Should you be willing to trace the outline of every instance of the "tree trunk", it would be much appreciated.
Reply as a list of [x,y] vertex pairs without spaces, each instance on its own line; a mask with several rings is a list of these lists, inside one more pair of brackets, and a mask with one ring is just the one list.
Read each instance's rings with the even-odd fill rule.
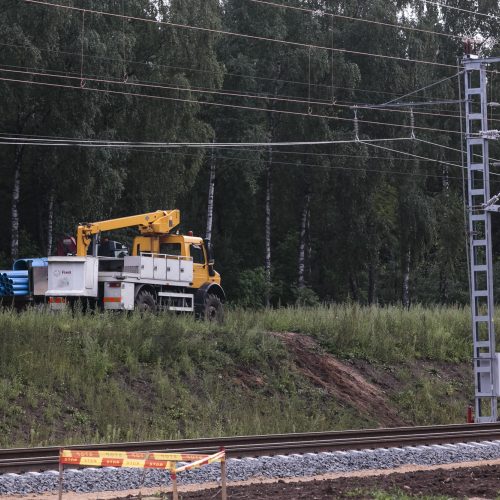
[[410,277],[411,255],[411,251],[409,247],[406,253],[405,260],[403,268],[403,276],[402,303],[404,308],[409,308],[410,304],[410,294],[409,285]]
[[352,299],[357,302],[359,298],[358,286],[357,277],[351,272],[349,272],[349,283]]
[[439,285],[441,302],[445,305],[448,301],[449,297],[449,282],[447,272],[448,267],[446,264],[444,268],[445,269],[441,268],[440,273],[440,280]]
[[13,260],[18,258],[19,254],[19,212],[18,210],[20,197],[21,179],[21,171],[23,151],[23,146],[17,146],[15,153],[15,160],[14,165],[15,169],[14,174],[14,181],[12,190],[11,211],[11,256]]
[[304,204],[302,212],[300,230],[299,248],[298,269],[298,288],[300,289],[306,287],[305,272],[306,241],[308,221],[308,217],[310,201],[310,195],[309,190],[305,196],[304,200]]
[[215,180],[216,176],[216,172],[215,151],[212,147],[212,151],[210,167],[209,187],[208,198],[207,219],[206,234],[206,238],[211,242],[212,236],[213,216],[214,202]]
[[270,307],[270,295],[271,273],[271,204],[272,182],[271,174],[272,166],[272,149],[270,146],[269,151],[269,155],[267,164],[266,179],[266,188],[265,211],[265,274],[267,286],[265,301],[266,301],[266,306]]
[[312,273],[312,251],[311,236],[310,227],[311,215],[310,202],[309,204],[309,208],[307,214],[307,236],[308,234],[307,243],[307,254],[306,258],[307,268],[307,275],[308,279],[311,279]]
[[376,279],[377,269],[376,258],[372,257],[369,264],[368,273],[368,304],[371,305],[375,304],[377,302],[376,291],[376,283],[377,277]]
[[49,196],[48,210],[47,229],[47,256],[50,256],[52,253],[53,231],[53,216],[54,200],[55,196],[54,194],[54,190],[52,189]]
[[[271,255],[271,208],[272,186],[272,169],[273,153],[272,146],[269,146],[268,155],[268,159],[266,171],[266,186],[265,209],[265,267],[266,291],[266,295],[265,299],[266,307],[270,307],[271,283],[271,268],[272,264]],[[270,129],[270,142],[272,142],[275,136],[275,117],[274,113],[271,113],[269,131]],[[280,77],[281,69],[281,63],[278,63],[277,68],[276,79],[274,83],[274,96],[276,97],[278,93],[278,78]],[[271,107],[273,111],[275,107],[275,101],[273,101]]]

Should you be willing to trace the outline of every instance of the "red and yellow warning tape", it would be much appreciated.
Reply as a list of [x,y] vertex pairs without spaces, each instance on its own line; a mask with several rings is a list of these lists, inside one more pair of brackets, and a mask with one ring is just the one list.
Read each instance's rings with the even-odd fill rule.
[[180,467],[175,469],[175,473],[179,473],[185,471],[193,469],[216,462],[220,462],[225,460],[225,451],[221,451],[217,453],[206,457],[205,457],[186,465]]
[[[103,467],[144,468],[165,469],[178,472],[188,470],[218,461],[224,460],[225,455],[224,450],[213,455],[199,454],[173,453],[123,452],[109,451],[85,450],[63,450],[60,451],[60,464],[71,465]],[[175,466],[178,461],[191,463],[176,469]]]
[[[178,500],[177,479],[177,473],[183,472],[216,462],[221,462],[222,499],[227,500],[225,449],[212,455],[200,454],[172,453],[125,452],[90,450],[69,450],[61,449],[59,460],[59,500],[62,500],[64,465],[104,467],[137,468],[161,469],[169,471],[173,489],[173,499]],[[177,468],[176,463],[180,461],[189,463]]]

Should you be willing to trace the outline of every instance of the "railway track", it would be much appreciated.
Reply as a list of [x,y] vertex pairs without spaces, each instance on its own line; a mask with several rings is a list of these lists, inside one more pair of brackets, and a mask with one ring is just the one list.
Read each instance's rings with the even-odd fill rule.
[[[153,441],[71,446],[67,448],[83,450],[90,449],[102,449],[118,451],[140,451],[163,452],[169,451],[203,453],[213,453],[223,446],[229,458],[250,457],[285,454],[395,447],[500,440],[500,423],[492,424],[458,424],[442,426],[431,426],[358,430],[305,433],[210,438],[183,440]],[[59,447],[47,447],[0,449],[0,473],[54,470],[58,468]]]

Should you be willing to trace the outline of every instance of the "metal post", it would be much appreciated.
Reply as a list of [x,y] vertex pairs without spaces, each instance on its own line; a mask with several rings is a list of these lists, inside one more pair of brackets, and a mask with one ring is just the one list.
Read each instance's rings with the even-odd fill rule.
[[497,390],[495,383],[497,373],[494,319],[493,276],[491,214],[487,208],[490,201],[489,157],[489,146],[487,112],[487,63],[472,56],[464,58],[466,135],[467,151],[469,229],[471,293],[473,343],[474,352],[473,358],[475,385],[475,422],[497,422]]
[[[225,456],[224,456],[221,461],[221,496],[222,500],[227,500],[227,465]],[[223,451],[224,449],[220,450]]]
[[59,466],[59,476],[58,495],[58,500],[62,500],[63,488],[63,476],[64,466],[60,461]]
[[178,495],[177,480],[176,473],[172,471],[171,476],[173,490],[172,491],[173,495],[172,496],[173,500],[177,500],[179,499]]

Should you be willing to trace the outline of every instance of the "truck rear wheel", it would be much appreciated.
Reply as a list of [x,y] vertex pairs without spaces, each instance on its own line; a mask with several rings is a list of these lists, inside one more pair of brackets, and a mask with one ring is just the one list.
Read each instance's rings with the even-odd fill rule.
[[206,321],[214,321],[222,324],[224,317],[223,310],[223,306],[220,298],[212,294],[208,294],[205,300],[204,312],[203,317]]
[[154,313],[156,310],[156,302],[153,296],[150,292],[146,291],[140,291],[137,296],[135,301],[135,305],[137,310],[142,313],[146,312],[150,312]]

